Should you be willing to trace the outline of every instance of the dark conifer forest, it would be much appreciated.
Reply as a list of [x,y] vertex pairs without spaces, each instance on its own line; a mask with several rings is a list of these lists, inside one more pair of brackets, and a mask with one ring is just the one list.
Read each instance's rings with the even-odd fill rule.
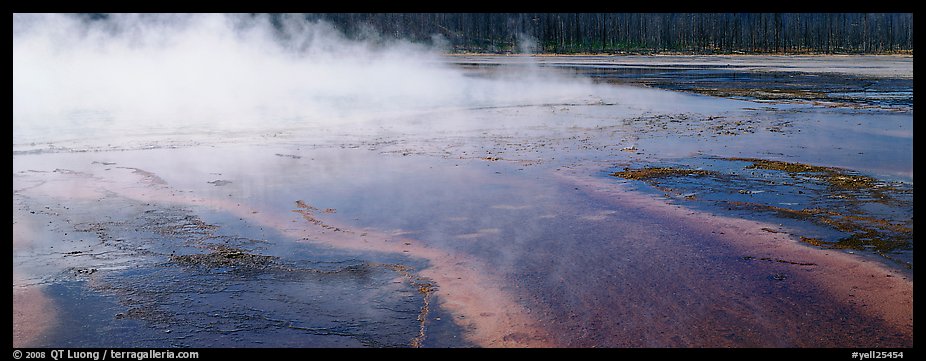
[[497,53],[520,52],[555,53],[676,53],[721,54],[749,53],[770,54],[782,53],[791,54],[819,53],[826,54],[884,54],[913,52],[913,13],[458,13],[339,13],[335,14],[305,14],[307,20],[326,20],[353,38],[375,34],[385,39],[407,39],[417,42],[440,42],[454,52],[478,52]]

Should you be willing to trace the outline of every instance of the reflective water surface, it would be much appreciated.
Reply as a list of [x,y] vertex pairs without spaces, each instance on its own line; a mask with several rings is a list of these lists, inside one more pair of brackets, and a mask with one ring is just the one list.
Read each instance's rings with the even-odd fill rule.
[[[747,101],[599,83],[586,98],[553,103],[446,109],[384,115],[366,123],[343,127],[270,121],[261,131],[192,129],[103,140],[82,134],[48,142],[14,141],[13,176],[14,344],[38,346],[351,347],[594,346],[617,347],[912,347],[912,110]],[[830,209],[851,208],[806,173],[748,169],[750,163],[732,158],[760,159],[840,169],[902,190],[894,203],[865,203],[866,217],[910,227],[911,237],[895,249],[837,248],[800,241],[812,237],[839,239],[840,230],[806,219],[718,206],[717,201],[748,201],[801,211],[805,203],[824,202]],[[648,167],[721,171],[741,178],[706,178],[683,172],[651,182],[612,176],[611,172]],[[677,84],[703,84],[701,72],[669,73],[667,80]],[[832,92],[825,76],[803,80],[825,92]]]

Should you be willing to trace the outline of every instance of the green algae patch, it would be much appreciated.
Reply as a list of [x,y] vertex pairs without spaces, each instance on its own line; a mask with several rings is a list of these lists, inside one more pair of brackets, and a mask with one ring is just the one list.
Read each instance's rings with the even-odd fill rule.
[[739,208],[758,210],[766,210],[774,212],[779,216],[783,218],[787,218],[803,220],[810,220],[819,215],[827,213],[829,211],[817,208],[793,209],[769,205],[749,202],[729,201],[728,204]]
[[843,238],[832,244],[832,248],[841,249],[846,249],[863,250],[868,248],[872,248],[879,252],[887,252],[907,245],[907,241],[903,239],[899,239],[895,237],[882,237],[878,232],[871,230],[867,230],[866,232],[858,233],[852,235],[848,237]]
[[611,173],[612,176],[618,177],[631,180],[642,180],[672,177],[701,176],[718,175],[718,173],[712,171],[696,169],[685,169],[669,167],[646,167],[648,168],[632,169],[626,168],[622,171]]
[[893,222],[883,219],[873,217],[863,216],[816,208],[801,209],[797,210],[762,204],[743,202],[729,202],[729,204],[739,208],[770,211],[783,218],[790,218],[810,222],[837,230],[848,235],[833,242],[828,242],[815,238],[801,236],[801,241],[812,245],[826,248],[863,250],[870,249],[882,254],[897,250],[911,247],[913,239],[913,229],[912,224]]
[[689,91],[700,94],[720,97],[735,98],[748,98],[773,101],[804,101],[825,100],[829,97],[824,92],[795,89],[749,89],[727,88],[720,89],[716,88],[693,88]]
[[809,172],[828,172],[835,169],[830,167],[816,166],[807,164],[770,160],[755,158],[725,158],[728,160],[750,162],[754,164],[746,167],[748,169],[759,169],[785,171],[790,173]]
[[800,238],[801,242],[802,242],[815,246],[819,247],[823,247],[827,245],[828,243],[817,238],[801,236]]
[[[753,212],[796,221],[799,228],[787,232],[806,244],[827,249],[855,250],[874,253],[912,270],[913,230],[912,183],[889,182],[848,169],[786,161],[752,158],[705,157],[688,159],[671,164],[638,165],[609,175],[639,181],[678,201],[691,203],[695,207]],[[801,223],[834,231],[826,236],[807,234],[818,231],[802,229]]]
[[856,191],[861,190],[870,190],[874,191],[884,187],[883,183],[872,177],[856,174],[852,174],[849,170],[833,167],[819,166],[801,163],[770,160],[754,158],[724,158],[731,161],[741,161],[753,163],[745,168],[748,169],[757,169],[783,171],[793,175],[800,174],[823,181],[829,186],[836,190]]

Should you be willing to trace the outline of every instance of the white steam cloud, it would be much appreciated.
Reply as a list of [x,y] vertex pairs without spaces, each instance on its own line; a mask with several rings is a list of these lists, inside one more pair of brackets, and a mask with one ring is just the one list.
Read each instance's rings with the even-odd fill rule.
[[144,131],[170,131],[180,129],[234,129],[259,127],[269,124],[321,124],[334,127],[375,120],[389,114],[459,108],[590,101],[591,83],[529,68],[523,72],[494,77],[476,77],[446,63],[439,46],[429,47],[404,41],[385,41],[374,39],[349,39],[325,22],[309,22],[298,16],[283,17],[276,28],[268,16],[230,15],[115,15],[96,21],[75,15],[15,14],[13,18],[13,122],[14,144],[18,141],[53,140],[56,136]]

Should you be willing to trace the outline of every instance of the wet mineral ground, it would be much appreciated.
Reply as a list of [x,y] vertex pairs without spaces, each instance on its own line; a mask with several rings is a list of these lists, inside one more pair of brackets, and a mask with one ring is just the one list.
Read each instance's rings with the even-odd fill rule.
[[[425,111],[384,117],[375,127],[276,124],[256,131],[216,133],[186,129],[167,134],[136,134],[117,141],[80,137],[42,141],[13,141],[13,347],[901,347],[913,346],[913,251],[912,64],[909,78],[860,72],[850,77],[810,71],[740,69],[708,62],[697,66],[602,64],[565,57],[541,60],[539,68],[591,79],[603,90],[581,101]],[[487,76],[522,60],[451,58],[474,77]]]

